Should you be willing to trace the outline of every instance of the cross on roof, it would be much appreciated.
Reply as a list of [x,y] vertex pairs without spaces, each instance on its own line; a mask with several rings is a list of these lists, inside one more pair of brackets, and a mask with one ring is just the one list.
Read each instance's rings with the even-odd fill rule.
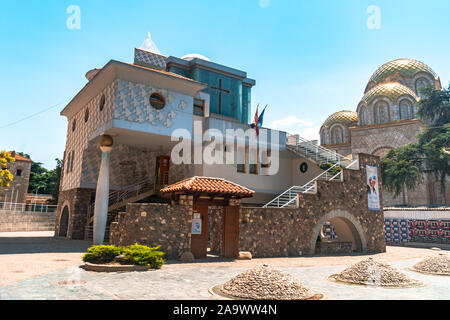
[[229,94],[230,92],[230,90],[227,90],[222,87],[222,79],[219,78],[219,85],[218,87],[212,86],[209,88],[220,91],[219,92],[219,109],[218,113],[221,114],[222,114],[222,94],[225,93]]

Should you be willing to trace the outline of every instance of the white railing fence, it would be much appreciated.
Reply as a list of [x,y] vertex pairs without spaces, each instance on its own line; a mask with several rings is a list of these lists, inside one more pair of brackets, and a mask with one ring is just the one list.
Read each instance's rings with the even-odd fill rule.
[[[343,181],[342,169],[338,163],[336,163],[325,171],[320,174],[307,183],[302,186],[293,186],[263,206],[265,208],[284,208],[289,207],[294,205],[297,197],[297,194],[302,193],[312,193],[316,191],[315,189],[316,185],[315,183],[317,180],[334,181]],[[348,169],[352,168],[359,160],[355,160],[344,168]],[[336,168],[341,168],[338,173],[333,175],[332,171]]]
[[33,203],[20,203],[4,202],[0,202],[0,212],[4,211],[15,212],[30,212],[45,213],[56,212],[58,206],[54,205],[49,205]]

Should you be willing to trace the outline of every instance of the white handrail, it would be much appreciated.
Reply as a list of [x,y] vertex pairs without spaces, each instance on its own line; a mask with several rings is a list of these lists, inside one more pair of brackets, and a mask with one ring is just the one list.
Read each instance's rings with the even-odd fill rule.
[[57,208],[57,205],[38,204],[24,203],[2,202],[0,202],[0,211],[22,212],[36,212],[43,213],[56,212]]
[[[288,203],[291,203],[295,197],[298,193],[304,193],[314,188],[315,185],[314,182],[324,175],[325,175],[327,182],[328,180],[328,172],[334,168],[338,166],[338,164],[335,164],[319,175],[302,186],[294,186],[288,189],[278,196],[263,206],[265,208],[266,208],[274,202],[277,201],[277,206],[280,207],[279,199],[287,194],[289,199]],[[294,189],[298,189],[299,192],[295,192],[294,198],[291,198],[291,191]],[[281,207],[283,207],[288,204],[283,204]]]

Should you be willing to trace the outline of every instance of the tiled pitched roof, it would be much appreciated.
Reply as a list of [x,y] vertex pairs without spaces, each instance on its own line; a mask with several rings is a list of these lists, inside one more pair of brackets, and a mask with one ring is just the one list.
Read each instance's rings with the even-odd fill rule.
[[[31,162],[33,161],[31,160],[16,153],[15,153],[13,157],[16,161],[20,161]],[[10,156],[12,153],[11,151],[7,153],[9,153]]]
[[254,191],[227,180],[220,178],[204,177],[194,176],[196,177],[189,178],[168,186],[160,190],[163,193],[185,192],[188,193],[201,193],[216,194],[236,196],[243,197],[251,197],[255,193]]

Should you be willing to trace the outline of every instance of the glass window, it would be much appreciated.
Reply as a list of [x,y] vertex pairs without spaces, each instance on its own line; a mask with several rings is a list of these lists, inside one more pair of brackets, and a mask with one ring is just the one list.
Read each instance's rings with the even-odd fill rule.
[[389,114],[389,107],[387,103],[385,102],[378,102],[375,106],[375,115],[376,123],[379,124],[385,123],[389,122],[390,117]]
[[87,122],[89,118],[89,111],[88,107],[85,111],[85,117],[84,118],[85,122]]
[[16,174],[16,176],[22,176],[22,169],[17,169]]
[[245,148],[241,147],[239,148],[237,148],[237,172],[245,173],[246,172],[245,163]]
[[150,97],[150,103],[152,107],[158,110],[163,109],[165,105],[165,101],[162,95],[158,93],[153,93]]
[[106,100],[105,95],[102,95],[101,100],[100,98],[99,109],[101,112],[104,108]]
[[270,161],[269,160],[271,156],[271,150],[269,149],[262,153],[261,169],[262,168],[269,168]]
[[196,115],[200,116],[204,116],[204,109],[205,101],[201,99],[194,99],[194,104],[193,113]]
[[400,119],[412,119],[413,117],[413,113],[412,104],[407,100],[402,100],[400,103]]
[[343,132],[342,128],[338,127],[334,127],[332,130],[331,134],[332,138],[332,144],[342,144],[343,142]]
[[423,99],[424,95],[422,92],[423,88],[424,88],[430,85],[429,81],[426,78],[422,77],[418,79],[417,79],[415,84],[416,88],[416,94]]

